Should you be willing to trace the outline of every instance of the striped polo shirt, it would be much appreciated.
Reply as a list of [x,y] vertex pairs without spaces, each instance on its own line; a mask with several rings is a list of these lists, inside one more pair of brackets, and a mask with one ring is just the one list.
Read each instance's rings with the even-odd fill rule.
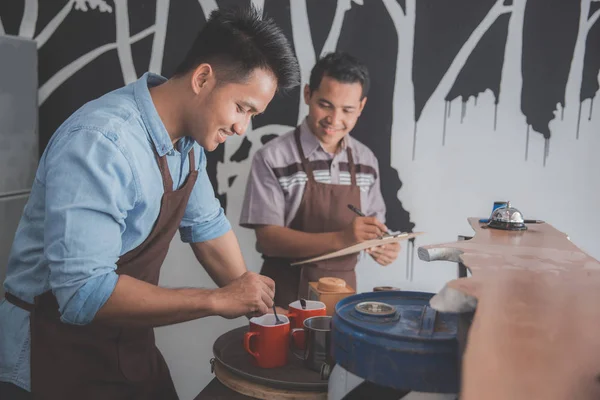
[[[240,226],[251,228],[255,225],[274,225],[288,227],[298,211],[308,178],[301,161],[293,130],[270,141],[255,153],[252,162],[252,168],[249,174],[240,220]],[[316,137],[311,133],[305,119],[300,128],[300,138],[302,149],[310,164],[317,182],[329,184],[351,185],[351,179],[346,148],[351,147],[357,174],[357,184],[360,188],[361,198],[360,208],[367,216],[375,216],[385,224],[385,204],[381,193],[378,162],[372,151],[362,143],[348,135],[343,139],[341,149],[335,155],[325,151]],[[346,203],[339,206],[346,207]]]

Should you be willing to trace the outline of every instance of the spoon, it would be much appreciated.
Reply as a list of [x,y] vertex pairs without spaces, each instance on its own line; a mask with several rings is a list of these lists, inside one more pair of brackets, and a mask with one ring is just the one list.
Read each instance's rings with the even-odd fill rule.
[[304,299],[300,299],[300,303],[303,310],[304,309],[305,311],[306,307],[306,300]]
[[274,316],[275,316],[276,321],[275,325],[283,324],[284,322],[281,320],[279,318],[276,311],[276,307],[277,306],[273,305]]

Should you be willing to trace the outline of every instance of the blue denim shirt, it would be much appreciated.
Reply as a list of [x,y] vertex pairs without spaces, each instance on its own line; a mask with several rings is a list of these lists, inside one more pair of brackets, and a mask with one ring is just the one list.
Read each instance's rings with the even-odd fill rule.
[[[161,157],[166,154],[175,189],[181,187],[189,172],[188,154],[193,146],[199,174],[180,226],[180,237],[185,242],[202,242],[222,236],[232,228],[215,196],[206,171],[206,159],[203,149],[189,137],[180,138],[175,148],[153,104],[148,87],[158,85],[167,79],[147,72],[138,81],[114,91],[84,105],[57,129],[41,158],[31,192],[17,231],[8,262],[5,290],[27,302],[33,302],[35,296],[51,290],[58,300],[62,322],[79,325],[90,323],[111,294],[117,282],[116,263],[120,256],[137,247],[147,238],[158,216],[163,192],[163,184],[153,146]],[[30,391],[30,338],[29,313],[3,300],[0,304],[0,380],[11,382]]]

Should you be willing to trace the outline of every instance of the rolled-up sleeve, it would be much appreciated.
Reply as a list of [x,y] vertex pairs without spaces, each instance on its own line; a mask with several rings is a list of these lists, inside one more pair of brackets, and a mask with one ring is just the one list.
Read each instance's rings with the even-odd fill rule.
[[364,207],[365,214],[369,216],[374,216],[384,224],[386,220],[386,206],[381,191],[380,175],[378,161],[373,154],[372,156],[371,165],[373,165],[375,172],[374,181],[367,193],[367,203]]
[[191,243],[203,242],[217,238],[231,230],[231,226],[218,199],[215,196],[214,191],[206,170],[206,157],[202,148],[198,145],[194,145],[194,150],[198,158],[198,176],[188,202],[184,216],[180,225],[180,235],[182,242]]
[[251,169],[247,183],[240,219],[240,226],[251,228],[255,225],[268,225],[285,226],[285,198],[284,193],[274,172],[265,159],[263,151],[259,150],[254,156]]
[[121,236],[125,228],[125,219],[129,210],[134,207],[137,197],[135,179],[130,165],[113,136],[89,129],[75,129],[53,144],[44,161],[46,172],[43,177],[46,190],[46,203],[44,229],[45,255],[48,263],[50,287],[58,302],[62,321],[69,324],[82,325],[90,323],[112,293],[117,282],[116,265],[122,246]]

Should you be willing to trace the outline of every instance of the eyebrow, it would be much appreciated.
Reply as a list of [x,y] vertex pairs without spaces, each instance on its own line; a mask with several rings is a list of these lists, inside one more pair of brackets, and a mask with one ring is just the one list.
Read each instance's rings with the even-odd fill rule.
[[240,104],[248,108],[251,112],[259,114],[258,110],[256,108],[253,104],[246,101],[240,101]]
[[[335,106],[332,103],[327,100],[323,98],[319,98],[318,101],[321,102],[326,103],[331,106]],[[347,109],[352,109],[356,108],[355,106],[351,105],[345,105],[340,107]]]

